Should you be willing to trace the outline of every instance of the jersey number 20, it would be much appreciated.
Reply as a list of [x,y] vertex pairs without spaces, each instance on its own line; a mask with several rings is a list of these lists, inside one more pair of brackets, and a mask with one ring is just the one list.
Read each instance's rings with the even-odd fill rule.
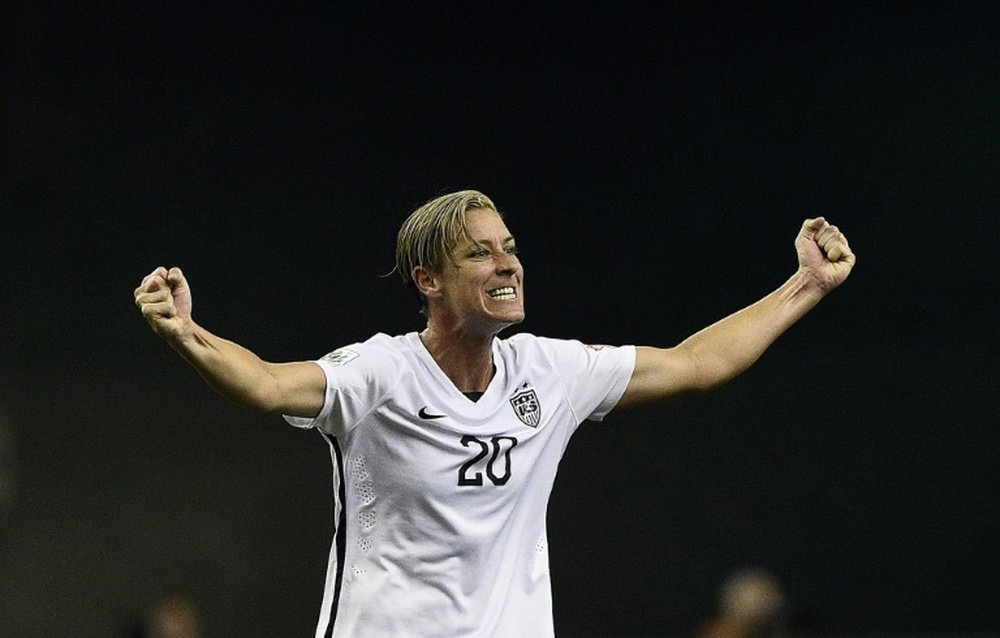
[[[490,440],[490,444],[474,436],[468,435],[462,437],[461,442],[464,447],[472,447],[478,450],[473,457],[459,468],[458,481],[458,486],[480,486],[484,485],[483,472],[475,468],[485,465],[485,474],[494,486],[504,486],[511,477],[511,461],[510,456],[511,450],[519,443],[515,437],[501,436],[495,436]],[[502,454],[503,460],[503,474],[497,474],[496,465]],[[492,455],[487,462],[481,463],[490,453],[492,446]]]

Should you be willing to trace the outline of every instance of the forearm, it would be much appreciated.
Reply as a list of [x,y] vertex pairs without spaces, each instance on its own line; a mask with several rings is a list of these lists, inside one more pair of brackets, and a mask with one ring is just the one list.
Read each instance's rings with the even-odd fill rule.
[[710,388],[726,382],[750,367],[780,335],[786,331],[821,300],[824,294],[807,275],[799,271],[773,292],[758,301],[694,334],[676,347],[695,362],[697,372],[694,386],[700,388]]
[[168,343],[187,361],[192,365],[209,385],[220,394],[235,403],[256,409],[268,411],[279,409],[281,396],[279,384],[269,370],[274,364],[266,363],[251,351],[231,341],[221,338],[192,322],[191,328],[184,336],[168,339]]
[[673,348],[640,347],[636,349],[636,361],[632,376],[619,404],[626,405],[658,400],[686,392],[709,389],[725,383],[751,366],[775,340],[817,304],[825,294],[839,286],[848,276],[856,260],[843,234],[823,218],[806,219],[795,241],[799,262],[798,271],[776,290],[755,303],[696,333]]

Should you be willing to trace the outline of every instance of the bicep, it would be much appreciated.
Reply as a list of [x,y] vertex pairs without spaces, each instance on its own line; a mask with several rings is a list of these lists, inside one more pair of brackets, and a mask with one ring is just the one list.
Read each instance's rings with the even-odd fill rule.
[[279,411],[284,415],[311,418],[317,416],[324,406],[326,392],[326,376],[319,364],[311,361],[274,364],[266,364],[267,371],[274,380],[275,393],[274,404],[270,407],[274,411]]
[[636,348],[636,363],[632,375],[620,402],[621,406],[635,405],[663,399],[696,390],[703,389],[700,381],[703,375],[697,360],[689,350],[683,347],[663,348],[641,346]]

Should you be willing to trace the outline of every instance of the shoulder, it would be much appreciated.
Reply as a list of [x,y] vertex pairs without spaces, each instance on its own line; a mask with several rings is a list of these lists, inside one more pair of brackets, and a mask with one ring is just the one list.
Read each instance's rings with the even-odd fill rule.
[[506,356],[522,357],[534,354],[539,354],[553,349],[559,347],[558,340],[544,337],[540,337],[529,333],[519,333],[506,338],[496,340],[498,350]]
[[357,342],[340,347],[321,357],[317,362],[326,369],[335,369],[344,368],[372,370],[393,370],[398,369],[400,364],[412,347],[409,339],[410,335],[391,336],[383,333],[378,333],[363,342]]
[[615,346],[586,344],[579,340],[539,336],[528,333],[519,333],[508,338],[499,340],[500,346],[516,352],[537,351],[557,354],[561,353],[578,354],[594,353],[609,349],[617,348]]
[[528,333],[519,333],[508,338],[498,340],[498,348],[503,356],[522,363],[528,362],[533,364],[542,361],[555,365],[563,361],[585,356],[587,346],[577,340],[564,339],[540,336]]
[[321,359],[330,360],[348,358],[364,353],[380,354],[390,356],[396,353],[400,353],[412,348],[411,337],[414,333],[394,336],[383,333],[377,333],[363,342],[357,342],[340,347],[325,355]]
[[623,366],[631,368],[634,364],[635,354],[634,345],[616,346],[601,344],[588,344],[579,340],[536,336],[528,333],[521,333],[500,341],[501,347],[507,350],[511,356],[520,361],[536,361],[542,358],[557,369],[591,369],[597,366],[607,366],[614,367]]

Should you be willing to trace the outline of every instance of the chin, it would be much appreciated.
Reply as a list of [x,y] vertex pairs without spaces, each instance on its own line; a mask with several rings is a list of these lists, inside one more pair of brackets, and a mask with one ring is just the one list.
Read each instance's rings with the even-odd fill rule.
[[506,322],[505,322],[507,326],[519,324],[523,322],[525,318],[525,314],[522,312],[515,315],[510,316]]
[[522,307],[515,308],[510,308],[505,311],[497,313],[495,316],[502,321],[508,321],[512,323],[519,323],[523,321],[525,317],[525,313]]

